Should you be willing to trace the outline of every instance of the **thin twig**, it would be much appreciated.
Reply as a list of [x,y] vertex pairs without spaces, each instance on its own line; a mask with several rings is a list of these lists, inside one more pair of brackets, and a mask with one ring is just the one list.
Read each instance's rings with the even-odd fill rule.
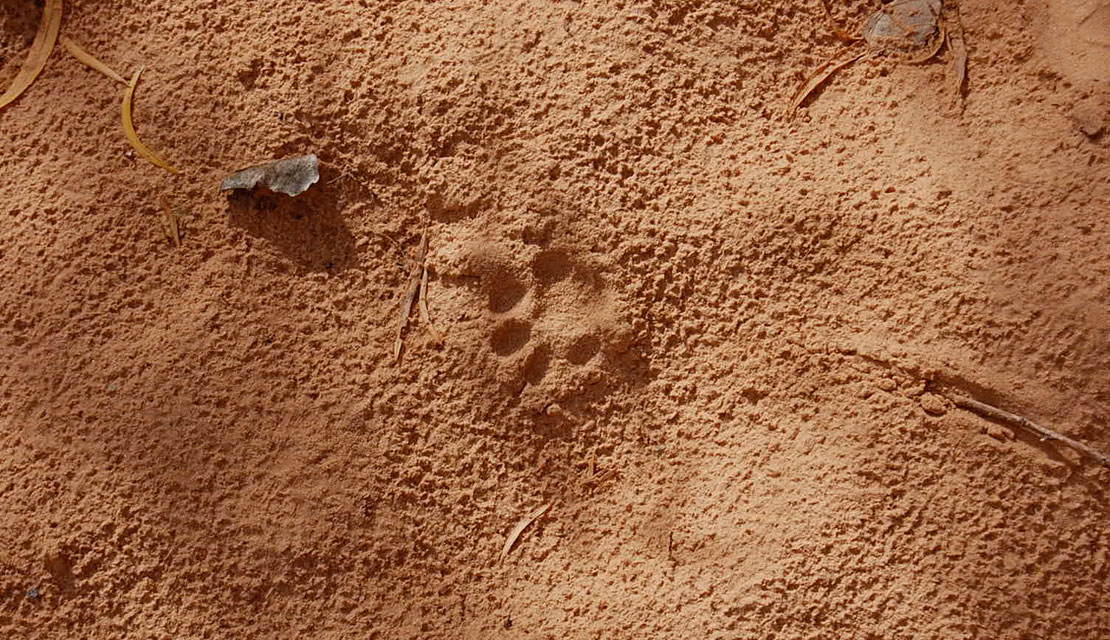
[[417,298],[420,286],[424,263],[428,246],[427,230],[425,226],[421,239],[420,245],[416,259],[411,265],[407,289],[402,301],[399,320],[394,349],[394,359],[400,361],[403,345],[403,337],[413,305]]
[[972,411],[983,416],[1026,429],[1039,435],[1043,441],[1057,441],[1092,459],[1105,467],[1110,468],[1110,457],[1085,444],[1034,422],[1026,418],[1006,411],[979,401],[960,396],[951,395],[947,397],[958,407]]

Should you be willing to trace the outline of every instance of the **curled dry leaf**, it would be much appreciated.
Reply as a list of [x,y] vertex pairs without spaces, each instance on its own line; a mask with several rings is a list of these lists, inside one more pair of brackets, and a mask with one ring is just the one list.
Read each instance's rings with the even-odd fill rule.
[[513,547],[522,532],[533,522],[540,517],[550,509],[552,503],[547,503],[529,513],[517,523],[511,531],[508,536],[499,557],[499,562],[503,562]]
[[261,186],[273,191],[291,196],[298,196],[319,180],[319,163],[316,156],[310,154],[256,165],[233,173],[223,180],[220,190],[249,189]]
[[122,84],[127,85],[128,83],[126,79],[102,62],[84,50],[68,37],[62,36],[60,41],[67,51],[83,64]]
[[134,92],[141,74],[144,68],[140,67],[133,76],[124,94],[121,111],[123,127],[128,141],[138,154],[154,164],[168,170],[173,173],[180,173],[180,171],[158,156],[144,144],[140,140],[134,127],[132,119],[132,104]]
[[26,59],[9,88],[0,97],[0,109],[8,105],[20,96],[33,82],[41,72],[54,48],[60,28],[63,6],[62,0],[47,0],[44,7],[43,17]]

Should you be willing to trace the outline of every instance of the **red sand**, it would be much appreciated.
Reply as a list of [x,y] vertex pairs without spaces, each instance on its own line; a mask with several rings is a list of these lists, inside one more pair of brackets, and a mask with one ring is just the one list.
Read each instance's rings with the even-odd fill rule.
[[[1110,638],[1110,470],[952,406],[936,392],[951,388],[1039,421],[1106,451],[1110,448],[1110,7],[1104,0],[962,1],[971,70],[965,110],[952,107],[944,55],[922,66],[867,59],[841,72],[790,121],[782,115],[796,86],[838,49],[817,3],[735,2],[153,2],[69,2],[62,31],[124,75],[148,65],[136,95],[136,124],[146,143],[186,172],[175,177],[131,155],[117,119],[122,89],[57,49],[39,81],[0,114],[3,180],[0,209],[0,636],[35,638]],[[225,173],[260,160],[316,152],[325,175],[302,197],[225,197],[216,188]],[[414,313],[400,365],[391,358],[408,252],[428,219],[431,315],[447,342],[438,348]],[[3,0],[0,4],[0,83],[14,77],[40,17],[32,2]],[[193,210],[180,250],[161,234],[160,194]],[[504,565],[496,561],[507,534],[523,515],[549,501],[554,507],[525,531]],[[861,22],[873,4],[835,4],[845,22]]]

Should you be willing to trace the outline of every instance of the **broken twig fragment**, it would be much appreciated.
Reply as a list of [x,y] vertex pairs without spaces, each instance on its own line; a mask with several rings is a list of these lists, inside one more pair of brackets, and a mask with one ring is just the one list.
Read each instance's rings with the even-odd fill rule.
[[144,144],[140,140],[134,127],[132,117],[132,104],[134,92],[141,74],[144,68],[140,67],[134,74],[124,94],[121,110],[121,115],[124,131],[129,142],[138,154],[152,163],[173,173],[180,173],[180,171],[158,156]]
[[1083,443],[1036,423],[1026,418],[973,399],[952,395],[948,398],[957,406],[992,419],[1028,430],[1040,436],[1043,441],[1057,441],[1090,458],[1105,467],[1110,469],[1110,457]]
[[125,85],[129,84],[127,80],[115,71],[83,49],[68,37],[62,36],[60,41],[67,51],[76,59],[90,68],[99,72],[111,79]]
[[529,525],[540,517],[550,509],[552,503],[547,503],[529,513],[517,523],[509,533],[499,557],[499,563],[503,563],[521,534]]
[[62,0],[47,0],[44,6],[43,15],[41,22],[26,59],[9,88],[0,97],[0,108],[3,108],[18,98],[34,81],[44,68],[57,40],[61,22],[63,9]]
[[221,190],[250,189],[261,186],[275,192],[296,196],[302,193],[319,180],[319,163],[316,156],[312,154],[258,164],[236,172],[225,178],[221,184]]

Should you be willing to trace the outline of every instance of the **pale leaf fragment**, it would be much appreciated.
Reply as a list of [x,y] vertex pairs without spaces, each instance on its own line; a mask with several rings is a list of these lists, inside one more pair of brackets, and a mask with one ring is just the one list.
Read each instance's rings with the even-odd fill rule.
[[793,98],[787,113],[789,117],[793,117],[793,115],[806,98],[838,70],[854,62],[866,53],[865,49],[857,52],[849,48],[841,52],[837,57],[822,64],[806,82],[798,89]]
[[221,184],[221,190],[250,189],[260,186],[275,192],[296,196],[302,193],[319,180],[319,163],[316,156],[311,154],[258,164],[236,172],[226,177]]
[[503,563],[522,533],[529,525],[540,517],[549,510],[552,505],[551,503],[547,503],[525,515],[510,532],[501,551],[499,559],[499,563]]

